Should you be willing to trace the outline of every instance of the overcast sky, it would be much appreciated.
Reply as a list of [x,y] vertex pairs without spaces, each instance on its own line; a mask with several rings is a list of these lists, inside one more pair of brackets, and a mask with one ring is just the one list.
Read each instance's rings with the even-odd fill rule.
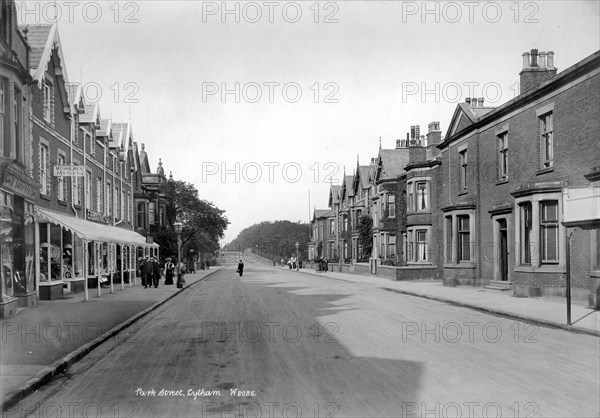
[[226,10],[222,2],[182,1],[97,1],[46,2],[16,1],[21,22],[42,23],[58,22],[69,81],[83,81],[89,100],[99,100],[102,117],[120,121],[132,120],[135,142],[144,143],[154,170],[160,157],[167,174],[172,170],[174,178],[194,183],[201,197],[226,210],[231,223],[224,241],[230,241],[244,228],[264,220],[307,221],[312,207],[326,208],[330,180],[338,184],[344,172],[352,174],[358,155],[362,165],[377,155],[380,136],[383,148],[394,148],[396,139],[404,138],[412,125],[419,124],[423,135],[430,121],[440,121],[444,135],[457,102],[469,96],[484,97],[486,104],[499,105],[515,96],[524,50],[555,51],[555,65],[560,72],[599,49],[599,5],[598,1],[464,2],[343,1],[333,2],[227,2]]

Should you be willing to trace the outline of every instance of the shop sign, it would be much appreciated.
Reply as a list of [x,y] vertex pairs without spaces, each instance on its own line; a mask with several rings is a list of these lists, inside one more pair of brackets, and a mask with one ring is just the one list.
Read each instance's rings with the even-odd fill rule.
[[20,195],[33,199],[37,198],[38,189],[11,173],[7,171],[4,181],[2,185],[3,187],[12,191]]
[[53,166],[53,176],[60,177],[83,177],[85,174],[85,170],[84,166],[76,165],[57,165]]
[[88,209],[86,212],[86,219],[92,221],[107,224],[109,224],[109,219],[108,217],[97,212],[94,212]]

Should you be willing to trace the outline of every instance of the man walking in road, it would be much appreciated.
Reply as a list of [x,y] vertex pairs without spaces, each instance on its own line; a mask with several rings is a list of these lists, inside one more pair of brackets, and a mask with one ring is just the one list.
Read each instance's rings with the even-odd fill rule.
[[237,272],[238,272],[240,277],[242,277],[243,273],[244,265],[242,260],[240,260],[239,264],[238,262]]
[[155,288],[157,288],[161,277],[161,273],[160,266],[156,257],[155,256],[152,260],[152,281]]

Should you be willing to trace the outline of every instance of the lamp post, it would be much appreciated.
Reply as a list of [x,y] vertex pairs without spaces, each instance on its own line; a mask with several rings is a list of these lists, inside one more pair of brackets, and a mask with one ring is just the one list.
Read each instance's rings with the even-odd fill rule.
[[174,225],[174,229],[177,235],[177,287],[180,288],[183,286],[181,280],[181,234],[183,227],[182,223],[178,222],[177,221]]
[[297,241],[295,245],[296,249],[296,271],[299,271],[299,244]]

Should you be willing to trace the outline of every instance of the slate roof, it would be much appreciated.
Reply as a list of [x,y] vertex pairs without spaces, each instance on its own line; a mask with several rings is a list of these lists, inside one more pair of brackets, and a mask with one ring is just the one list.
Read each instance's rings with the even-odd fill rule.
[[326,218],[328,217],[330,212],[332,212],[328,209],[314,209],[314,211],[313,220],[321,218]]
[[30,53],[30,68],[34,70],[38,68],[50,34],[53,25],[43,24],[37,25],[23,25],[19,27],[22,33],[26,28],[28,29],[27,36],[27,41],[31,48]]
[[398,177],[404,173],[404,168],[409,162],[409,155],[408,148],[404,148],[400,149],[379,149],[380,172],[378,176],[378,180],[392,179]]
[[98,116],[98,104],[96,103],[85,103],[84,106],[84,113],[81,114],[79,119],[81,124],[82,123],[95,123]]
[[110,134],[112,125],[112,121],[109,119],[101,119],[100,122],[100,128],[97,132],[97,136],[107,136]]
[[332,206],[340,202],[340,195],[342,187],[343,186],[335,185],[331,185],[330,188],[330,197],[329,202],[330,206]]

